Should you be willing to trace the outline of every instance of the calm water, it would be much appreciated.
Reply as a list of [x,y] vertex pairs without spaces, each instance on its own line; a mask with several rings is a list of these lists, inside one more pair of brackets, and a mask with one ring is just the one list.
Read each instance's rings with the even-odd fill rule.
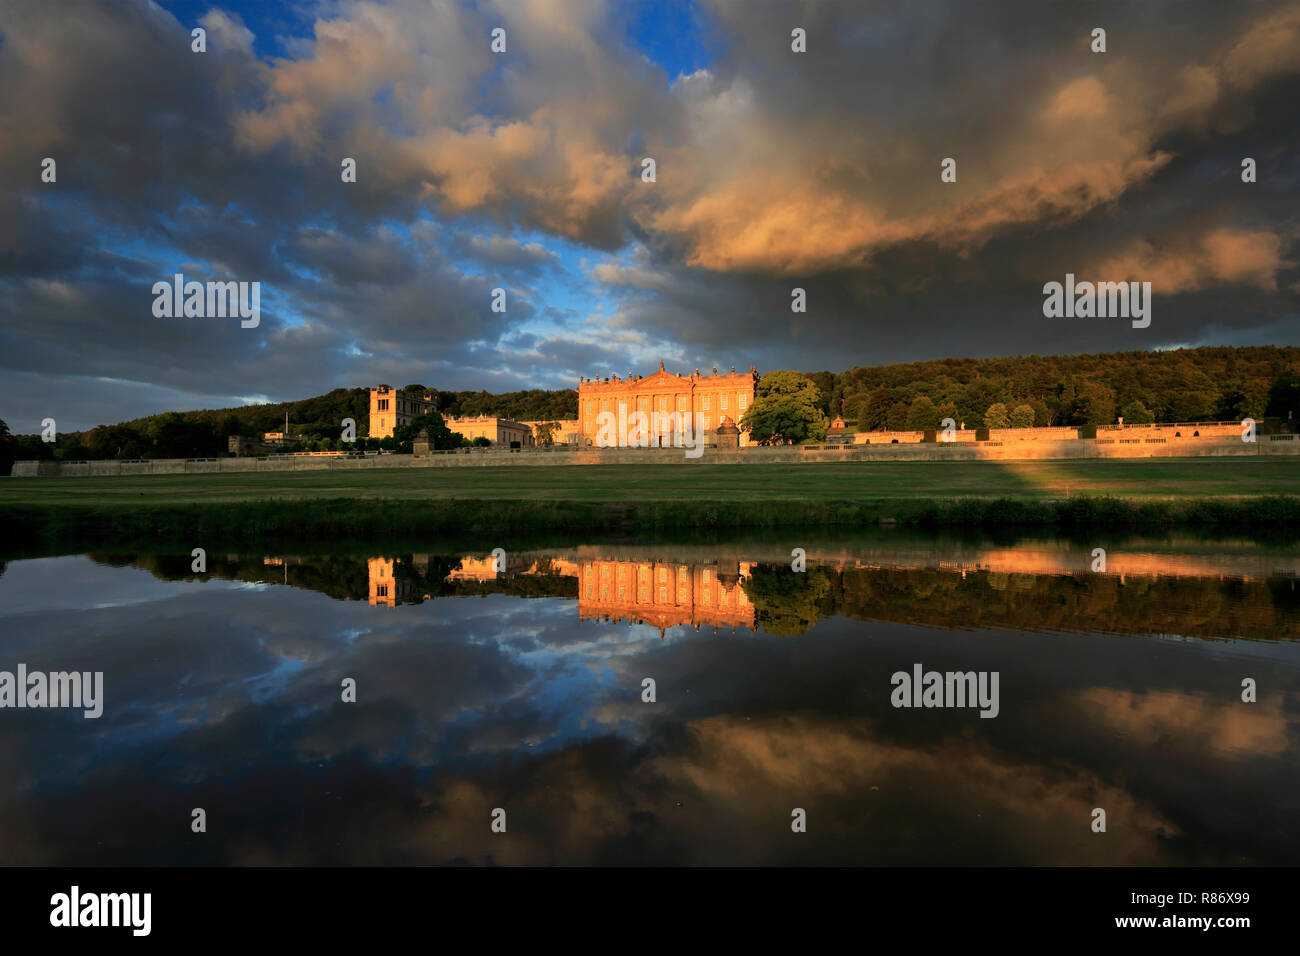
[[[771,544],[595,545],[506,554],[502,571],[489,553],[375,553],[352,556],[209,555],[207,574],[191,574],[189,555],[93,554],[8,562],[0,579],[0,670],[104,672],[103,717],[85,720],[78,709],[0,709],[0,862],[7,864],[618,864],[623,863],[1300,864],[1300,586],[1300,547],[1189,539],[1111,544],[1104,573],[1093,572],[1091,546],[1056,541],[952,542],[897,536],[805,546],[807,571],[792,572],[790,548]],[[894,708],[891,674],[923,670],[998,672],[998,716],[967,708]],[[191,833],[192,808],[207,811],[207,833]],[[1258,702],[1240,700],[1245,677],[1258,682]],[[506,833],[490,831],[494,808],[506,810]],[[1094,808],[1107,811],[1106,833],[1091,831]],[[806,833],[791,832],[793,809],[806,811]],[[356,680],[356,703],[340,700],[345,678]],[[643,679],[655,680],[656,701],[642,701]]]

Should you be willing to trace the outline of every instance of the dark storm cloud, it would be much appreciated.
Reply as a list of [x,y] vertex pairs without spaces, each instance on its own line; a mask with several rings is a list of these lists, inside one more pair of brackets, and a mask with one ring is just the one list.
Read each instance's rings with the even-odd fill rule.
[[[258,42],[233,13],[207,13],[208,54],[190,53],[189,27],[144,1],[19,2],[0,10],[0,294],[3,415],[26,423],[56,412],[66,430],[171,407],[216,407],[244,397],[294,398],[377,381],[423,381],[447,389],[571,385],[576,375],[645,370],[661,357],[683,369],[728,364],[815,369],[932,357],[1299,341],[1295,101],[1300,93],[1300,2],[1047,5],[1042,3],[704,3],[719,58],[690,76],[668,77],[631,45],[615,8],[597,0],[487,4],[425,3],[339,4],[282,58],[260,60]],[[1043,319],[1041,286],[1072,272],[1081,277],[1150,280],[1155,296],[1152,327],[1136,331],[1117,321]],[[150,286],[183,267],[191,277],[263,282],[262,325],[152,318]],[[579,276],[545,242],[548,234],[593,251]],[[491,55],[486,30],[502,22],[510,33],[510,55]],[[39,381],[71,385],[76,398],[53,408]],[[58,184],[38,181],[43,157],[58,158]],[[1242,156],[1258,160],[1259,183],[1240,182]],[[791,27],[808,30],[808,53],[790,52]],[[508,288],[509,312],[490,312],[490,291]],[[939,160],[957,159],[958,182],[940,183]],[[807,289],[808,313],[790,312],[790,289]],[[1107,28],[1108,52],[1089,51],[1092,27]],[[657,159],[658,181],[640,182],[640,158]],[[357,159],[357,183],[339,181],[342,158]]]

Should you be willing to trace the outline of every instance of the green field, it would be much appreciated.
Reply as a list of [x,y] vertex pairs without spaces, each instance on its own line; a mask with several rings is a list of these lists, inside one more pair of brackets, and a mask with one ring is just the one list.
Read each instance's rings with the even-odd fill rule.
[[760,500],[771,501],[887,501],[987,498],[1055,499],[1085,495],[1147,500],[1292,494],[1300,483],[1300,456],[1126,460],[1092,459],[1033,462],[866,462],[736,465],[624,465],[421,468],[84,478],[10,478],[0,482],[0,505],[72,505],[100,507],[320,499],[433,499],[578,501],[592,503],[666,501]]

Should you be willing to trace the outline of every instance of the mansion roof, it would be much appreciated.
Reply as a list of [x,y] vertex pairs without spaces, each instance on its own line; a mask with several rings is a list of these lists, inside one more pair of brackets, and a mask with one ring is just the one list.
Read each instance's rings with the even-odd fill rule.
[[579,392],[625,391],[630,390],[661,391],[680,390],[703,386],[751,386],[757,381],[758,373],[752,365],[747,372],[730,372],[702,374],[698,370],[687,376],[678,375],[665,370],[661,361],[660,369],[648,376],[634,376],[627,378],[611,377],[600,380],[582,380],[579,384]]

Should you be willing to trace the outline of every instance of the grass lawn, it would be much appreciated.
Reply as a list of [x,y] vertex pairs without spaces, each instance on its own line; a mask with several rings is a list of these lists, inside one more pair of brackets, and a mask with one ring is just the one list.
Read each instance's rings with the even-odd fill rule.
[[143,505],[349,498],[523,500],[618,502],[737,500],[888,500],[1017,497],[1049,498],[1104,495],[1142,500],[1292,494],[1300,487],[1300,456],[1121,460],[1094,459],[1030,462],[864,462],[733,465],[690,464],[423,468],[79,478],[10,478],[0,482],[0,505],[129,507]]

